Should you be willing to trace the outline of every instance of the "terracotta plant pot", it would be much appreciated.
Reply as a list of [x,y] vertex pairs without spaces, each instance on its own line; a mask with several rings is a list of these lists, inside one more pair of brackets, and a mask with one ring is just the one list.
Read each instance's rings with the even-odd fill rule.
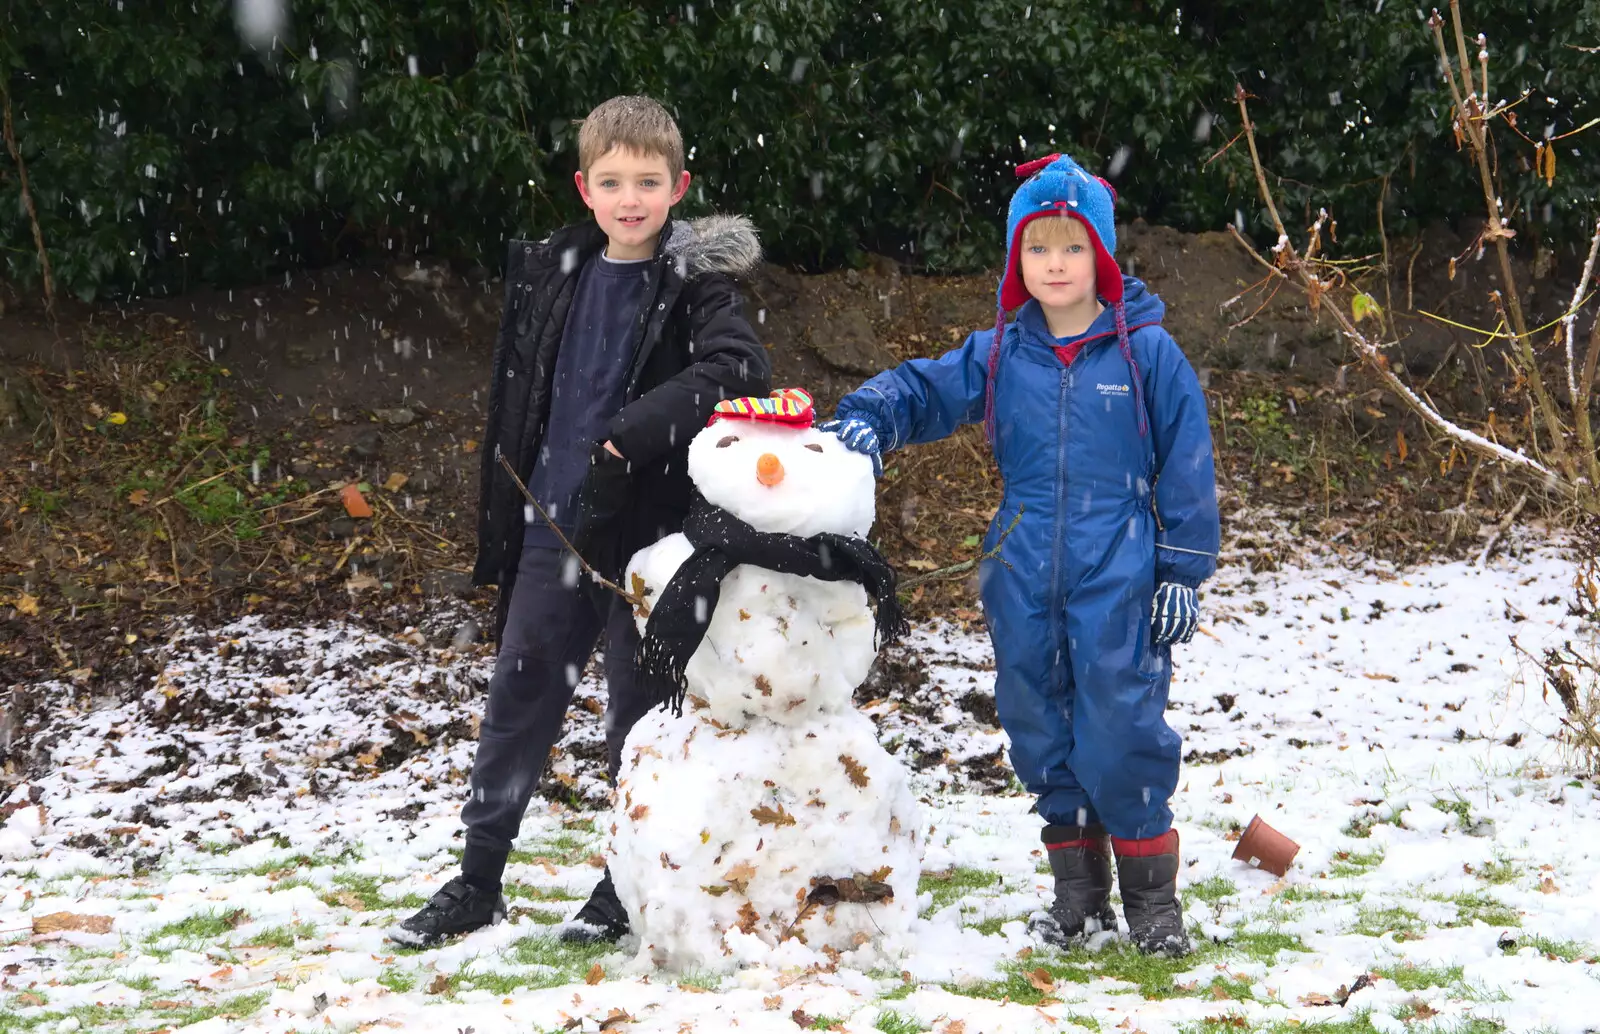
[[1300,848],[1299,844],[1280,833],[1265,822],[1257,814],[1251,821],[1241,836],[1232,857],[1254,867],[1259,868],[1279,876],[1284,876]]

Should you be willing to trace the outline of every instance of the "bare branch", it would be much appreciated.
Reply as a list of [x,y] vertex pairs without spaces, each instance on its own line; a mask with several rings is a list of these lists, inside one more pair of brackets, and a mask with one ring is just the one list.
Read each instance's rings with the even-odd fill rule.
[[3,108],[3,119],[0,125],[7,148],[18,171],[20,195],[29,218],[32,232],[41,268],[47,313],[52,323],[56,321],[54,283],[52,269],[34,202],[30,189],[27,168],[15,136],[11,98],[4,83],[0,83],[0,104]]
[[1288,240],[1287,232],[1280,217],[1271,191],[1267,183],[1263,166],[1260,159],[1254,135],[1254,128],[1249,119],[1246,101],[1247,94],[1242,84],[1236,84],[1236,100],[1240,109],[1243,131],[1246,136],[1259,191],[1267,207],[1279,236],[1279,247],[1286,245]]
[[1578,405],[1578,390],[1575,367],[1574,328],[1583,290],[1592,277],[1597,255],[1600,251],[1600,223],[1597,223],[1595,232],[1582,274],[1574,289],[1573,299],[1561,321],[1564,325],[1566,372],[1570,398],[1574,406]]
[[973,569],[986,559],[996,558],[1008,567],[1012,566],[1000,554],[1003,545],[1022,517],[1025,507],[1019,506],[1018,511],[1008,526],[998,537],[993,547],[975,558],[929,572],[900,581],[897,585],[897,592],[912,589],[928,582],[958,574]]
[[500,464],[517,486],[527,502],[547,524],[561,543],[575,558],[584,571],[598,584],[611,591],[637,608],[645,602],[642,597],[628,591],[606,578],[591,566],[532,495],[503,454],[499,459]]

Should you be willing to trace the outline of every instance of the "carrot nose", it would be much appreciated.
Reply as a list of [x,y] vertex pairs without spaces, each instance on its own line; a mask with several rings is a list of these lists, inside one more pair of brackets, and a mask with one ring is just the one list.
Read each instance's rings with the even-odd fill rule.
[[756,464],[758,481],[769,488],[775,486],[783,480],[785,473],[782,465],[778,457],[771,453],[764,453],[758,459]]

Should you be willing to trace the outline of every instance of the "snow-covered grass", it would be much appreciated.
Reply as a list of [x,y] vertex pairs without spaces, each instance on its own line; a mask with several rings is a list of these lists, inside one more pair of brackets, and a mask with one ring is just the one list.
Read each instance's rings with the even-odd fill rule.
[[[1402,571],[1335,557],[1266,573],[1226,567],[1206,596],[1208,632],[1180,654],[1171,719],[1189,758],[1175,803],[1186,865],[1181,877],[1196,954],[1182,960],[1146,959],[1109,934],[1070,954],[1037,947],[1024,928],[1051,891],[1029,803],[984,761],[1005,743],[982,704],[994,682],[986,641],[944,626],[919,629],[901,662],[924,670],[927,686],[867,705],[887,746],[913,769],[931,831],[912,938],[895,964],[871,972],[753,968],[731,976],[625,976],[621,951],[563,946],[552,935],[593,883],[603,836],[593,815],[570,805],[597,795],[598,686],[581,686],[556,770],[571,803],[536,798],[508,872],[509,922],[432,951],[388,945],[382,932],[451,876],[459,860],[459,814],[488,657],[342,627],[268,629],[248,620],[215,632],[180,630],[166,647],[164,676],[131,701],[75,712],[67,686],[32,688],[57,695],[60,712],[42,741],[54,764],[37,782],[11,791],[0,849],[0,1034],[16,1031],[597,1031],[923,1031],[1370,1032],[1589,1031],[1600,1022],[1600,811],[1595,787],[1565,771],[1556,712],[1519,666],[1508,636],[1530,649],[1578,634],[1567,607],[1571,573],[1554,548],[1535,545],[1518,558]],[[1303,845],[1283,880],[1231,860],[1236,835],[1255,813]],[[54,913],[109,919],[109,932],[52,931]]]

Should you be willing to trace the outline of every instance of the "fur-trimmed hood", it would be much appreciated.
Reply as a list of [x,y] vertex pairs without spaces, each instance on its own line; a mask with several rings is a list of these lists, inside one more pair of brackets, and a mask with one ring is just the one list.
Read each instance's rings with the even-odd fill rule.
[[712,215],[694,219],[672,221],[663,245],[663,253],[678,260],[680,271],[686,276],[714,272],[736,277],[748,275],[756,269],[762,258],[760,241],[753,223],[747,217],[732,215]]

